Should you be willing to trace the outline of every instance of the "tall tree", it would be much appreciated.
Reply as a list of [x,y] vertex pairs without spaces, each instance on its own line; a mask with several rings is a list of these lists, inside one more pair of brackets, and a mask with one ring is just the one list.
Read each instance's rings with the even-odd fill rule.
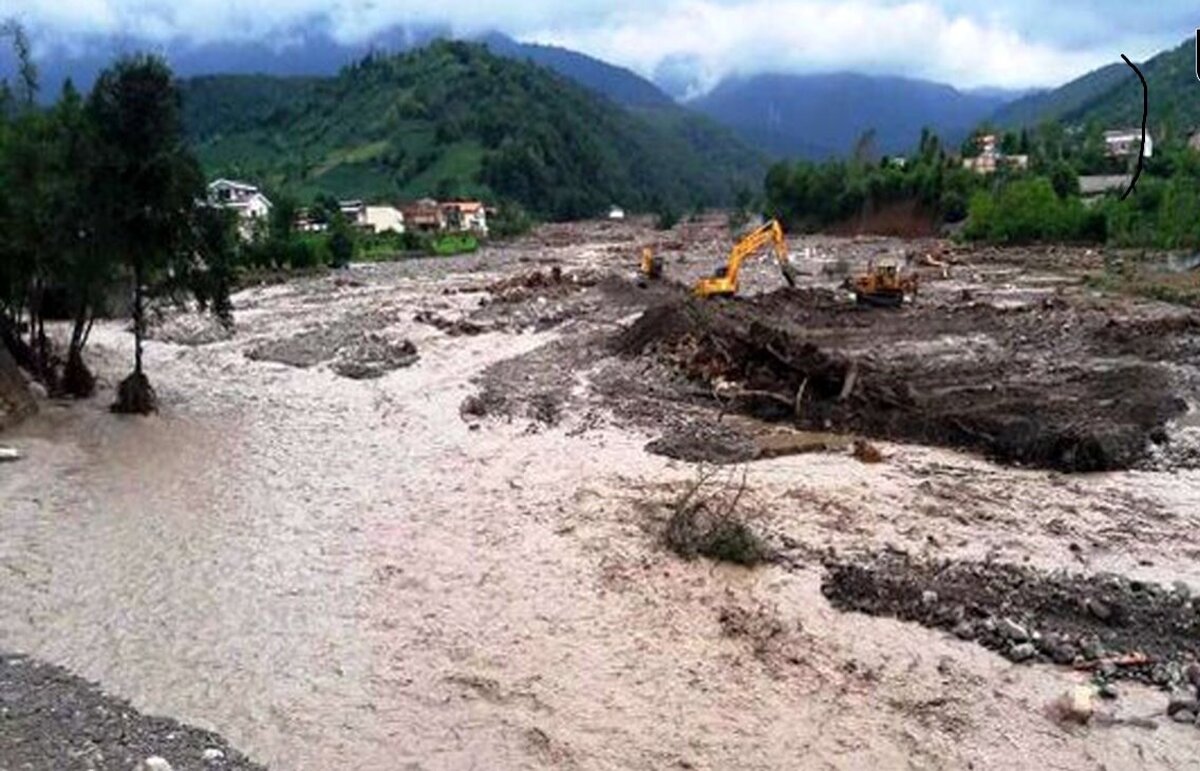
[[145,295],[152,283],[178,261],[188,259],[193,209],[203,195],[203,178],[184,141],[179,94],[167,63],[155,56],[139,55],[122,59],[99,75],[88,102],[88,112],[96,128],[98,158],[102,170],[99,194],[103,195],[111,227],[107,229],[103,247],[126,263],[133,281],[133,314],[135,341],[134,372],[120,384],[115,411],[146,414],[156,408],[155,394],[143,370],[143,341],[145,334]]

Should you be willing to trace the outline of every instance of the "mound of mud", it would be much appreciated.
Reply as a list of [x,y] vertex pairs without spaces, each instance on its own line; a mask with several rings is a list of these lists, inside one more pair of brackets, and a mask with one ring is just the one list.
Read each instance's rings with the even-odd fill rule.
[[381,377],[388,372],[414,364],[420,358],[415,345],[407,340],[394,342],[374,332],[367,332],[354,325],[342,323],[309,330],[280,340],[268,340],[247,351],[246,356],[255,361],[271,361],[299,368],[307,368],[330,361],[334,373],[352,379],[371,379]]
[[486,290],[491,293],[493,302],[510,303],[527,301],[534,297],[561,297],[576,291],[596,285],[603,277],[602,273],[589,270],[579,270],[564,273],[559,266],[553,266],[549,271],[536,270],[501,279],[487,286]]
[[1157,362],[1107,360],[1098,332],[1104,323],[1056,303],[1010,312],[985,305],[920,306],[895,312],[861,309],[839,302],[833,293],[811,290],[775,293],[733,302],[689,299],[653,307],[612,341],[614,350],[625,356],[655,356],[707,387],[726,407],[769,420],[787,420],[809,430],[838,430],[880,438],[979,450],[1002,462],[1077,471],[1129,468],[1145,458],[1150,441],[1165,441],[1165,424],[1187,407],[1175,394],[1168,370]]
[[705,462],[721,464],[732,464],[754,460],[760,456],[759,448],[751,439],[735,429],[719,424],[694,423],[669,431],[661,437],[648,443],[644,449],[649,452],[671,458],[691,462]]
[[413,365],[419,358],[416,347],[411,341],[405,340],[395,343],[387,340],[378,335],[371,334],[352,344],[345,346],[338,351],[338,359],[331,365],[334,372],[344,377],[360,380],[367,379],[377,379],[394,370]]
[[991,563],[918,561],[902,554],[886,553],[866,562],[830,564],[821,590],[834,606],[842,610],[892,617],[952,631],[957,637],[973,640],[1015,661],[1047,661],[1096,671],[1101,677],[1133,679],[1165,687],[1181,684],[1187,665],[1200,658],[1200,607],[1185,589],[1170,590],[1110,574],[1091,576],[1041,572],[1021,566]]

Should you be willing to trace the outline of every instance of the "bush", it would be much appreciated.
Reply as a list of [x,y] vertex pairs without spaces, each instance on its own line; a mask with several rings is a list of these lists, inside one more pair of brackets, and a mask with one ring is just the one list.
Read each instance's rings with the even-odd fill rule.
[[746,482],[743,475],[742,485],[732,496],[731,501],[718,509],[718,502],[712,497],[700,497],[703,489],[710,477],[702,474],[698,481],[675,502],[663,536],[667,547],[684,559],[691,560],[703,556],[714,560],[748,566],[753,566],[770,560],[773,555],[767,544],[747,523],[735,514]]

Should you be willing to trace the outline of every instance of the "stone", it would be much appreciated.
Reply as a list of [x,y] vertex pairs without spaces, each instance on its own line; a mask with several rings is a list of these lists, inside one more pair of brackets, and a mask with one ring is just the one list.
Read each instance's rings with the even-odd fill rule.
[[1029,640],[1029,634],[1026,628],[1006,617],[1000,620],[998,624],[998,630],[1003,637],[1010,640],[1018,643],[1022,643]]
[[139,771],[173,771],[171,764],[165,759],[159,756],[150,756],[143,761]]
[[16,448],[6,447],[0,447],[0,463],[7,462],[12,462],[22,459],[22,454]]
[[1101,621],[1106,621],[1110,619],[1112,615],[1112,610],[1108,605],[1098,600],[1090,598],[1084,601],[1088,610],[1095,618]]
[[937,603],[939,596],[936,591],[928,590],[924,590],[921,599],[923,605],[929,606]]
[[1196,713],[1200,712],[1200,704],[1193,693],[1182,689],[1171,692],[1167,708],[1167,714],[1172,716],[1178,712],[1185,711],[1193,713],[1193,718]]
[[962,621],[954,627],[954,634],[961,639],[966,640],[974,639],[975,634],[975,630],[972,624],[967,621]]
[[1058,704],[1061,717],[1065,720],[1082,724],[1088,723],[1092,718],[1094,711],[1094,698],[1096,691],[1091,686],[1083,685],[1074,688],[1060,697]]
[[1200,664],[1193,663],[1188,665],[1185,671],[1185,676],[1188,682],[1189,682],[1194,686],[1200,687]]
[[207,748],[202,752],[202,757],[205,762],[217,762],[222,760],[225,758],[225,754],[222,750],[215,748]]
[[1080,648],[1080,652],[1086,660],[1093,661],[1103,658],[1105,654],[1104,646],[1095,637],[1089,637],[1081,641]]
[[1174,589],[1177,594],[1186,599],[1191,597],[1191,589],[1184,581],[1176,581],[1172,584]]
[[1067,665],[1074,662],[1078,652],[1074,645],[1067,643],[1061,643],[1052,647],[1052,649],[1049,654],[1054,662],[1061,665]]
[[1115,685],[1111,683],[1104,683],[1099,690],[1099,694],[1102,698],[1112,700],[1118,698],[1119,692]]
[[1194,724],[1196,721],[1196,713],[1189,710],[1180,710],[1171,714],[1170,717],[1175,722],[1183,724]]
[[1021,662],[1026,661],[1032,658],[1036,655],[1036,651],[1033,645],[1027,642],[1015,645],[1009,651],[1009,658],[1015,662]]

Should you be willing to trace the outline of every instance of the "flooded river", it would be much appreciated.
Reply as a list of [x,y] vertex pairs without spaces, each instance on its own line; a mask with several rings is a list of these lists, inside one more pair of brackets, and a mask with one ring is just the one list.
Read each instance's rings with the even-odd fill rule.
[[[886,620],[837,613],[819,595],[820,565],[748,571],[670,559],[657,545],[637,502],[694,477],[693,467],[644,453],[647,435],[603,425],[583,431],[492,421],[472,427],[458,410],[485,366],[548,343],[556,332],[449,337],[406,320],[421,302],[454,307],[440,292],[443,278],[401,277],[350,287],[260,289],[238,296],[240,332],[233,340],[197,347],[149,343],[146,364],[163,402],[162,414],[144,420],[107,414],[108,390],[87,405],[46,405],[41,416],[4,437],[27,457],[0,469],[0,646],[60,664],[147,710],[218,731],[256,760],[281,769],[512,768],[957,767],[1021,768],[1034,756],[1057,768],[1177,767],[1193,755],[1195,729],[1110,727],[1081,736],[1048,722],[1041,705],[1078,679],[1069,671],[1023,669],[944,634]],[[821,542],[917,539],[885,496],[918,496],[910,465],[874,472],[846,457],[816,455],[762,462],[750,474],[769,517]],[[246,360],[247,347],[345,314],[383,307],[402,309],[395,321],[422,353],[418,364],[375,381],[350,381],[328,371]],[[788,655],[775,659],[721,626],[721,610],[730,606],[763,607],[782,620]],[[947,524],[957,550],[1035,554],[1042,537],[1002,523],[968,544],[985,526]],[[110,385],[126,368],[131,343],[119,324],[97,327],[90,355]],[[1018,478],[1073,501],[1093,496],[1095,489],[1064,490],[1043,475],[980,478],[1002,488]],[[910,464],[992,469],[956,454],[911,448]],[[1132,710],[1160,710],[1161,695],[1131,686],[1122,703]],[[863,503],[836,524],[812,497]],[[1119,480],[1097,483],[1110,496],[1139,485]],[[1057,542],[1033,562],[1054,563],[1066,549]],[[1134,544],[1131,560],[1161,547]]]

